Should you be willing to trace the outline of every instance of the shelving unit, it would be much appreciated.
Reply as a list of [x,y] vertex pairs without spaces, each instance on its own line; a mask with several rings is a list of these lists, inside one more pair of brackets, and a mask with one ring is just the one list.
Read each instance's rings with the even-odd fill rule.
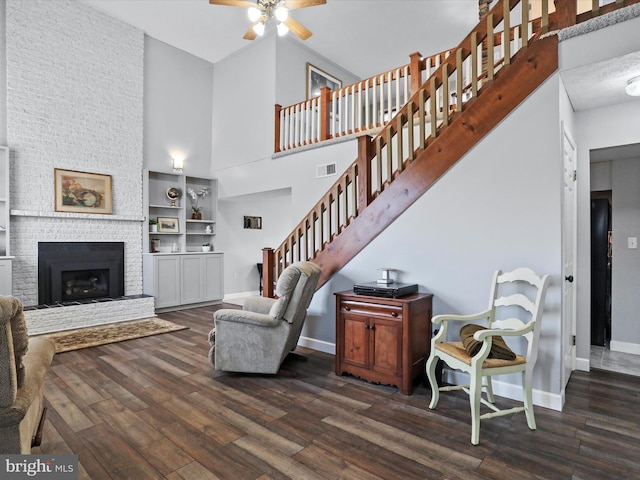
[[[158,218],[158,232],[151,232],[149,227],[144,229],[143,281],[144,293],[155,297],[155,311],[166,311],[216,303],[220,303],[223,297],[223,253],[214,251],[202,252],[203,244],[213,244],[216,230],[215,225],[217,206],[217,179],[189,176],[176,173],[145,170],[144,183],[144,206],[147,218]],[[208,195],[197,200],[202,219],[192,219],[192,207],[194,203],[188,193],[189,188],[199,193],[204,187],[209,189]],[[181,193],[174,206],[171,199],[166,196],[169,188],[177,188]]]
[[0,247],[0,295],[12,295],[12,261],[13,257],[10,256],[10,167],[9,148],[5,146],[0,146]]
[[[213,244],[215,236],[215,222],[217,207],[217,180],[212,178],[189,176],[175,173],[146,170],[144,183],[145,195],[145,209],[147,218],[164,218],[177,219],[178,232],[170,232],[162,231],[162,225],[158,225],[159,231],[151,234],[146,228],[145,237],[145,253],[201,252],[203,244],[208,243]],[[202,219],[192,219],[192,202],[187,192],[190,187],[197,193],[204,188],[209,188],[209,192],[206,197],[199,199],[198,205],[201,209]],[[180,197],[176,200],[176,206],[172,206],[172,201],[166,195],[168,189],[173,187],[179,189],[181,193]],[[152,251],[151,241],[157,245],[156,252]]]

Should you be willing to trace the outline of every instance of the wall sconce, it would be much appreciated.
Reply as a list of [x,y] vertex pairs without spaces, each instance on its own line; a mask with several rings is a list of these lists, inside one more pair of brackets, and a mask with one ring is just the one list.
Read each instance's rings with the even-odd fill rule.
[[177,158],[172,158],[173,164],[173,171],[176,172],[181,173],[183,170],[184,164],[184,160],[185,159],[176,157]]
[[638,76],[628,80],[627,84],[625,88],[627,94],[631,96],[640,96],[640,76]]

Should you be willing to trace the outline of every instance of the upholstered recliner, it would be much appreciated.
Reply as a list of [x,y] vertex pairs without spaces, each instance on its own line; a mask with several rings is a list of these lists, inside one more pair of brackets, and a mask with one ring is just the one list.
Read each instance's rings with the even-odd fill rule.
[[22,303],[17,298],[0,296],[0,454],[31,454],[31,447],[39,445],[41,418],[43,418],[43,401],[44,379],[55,352],[55,347],[51,340],[40,338],[29,339],[24,318]]
[[244,302],[243,309],[224,309],[214,312],[214,328],[209,335],[209,341],[212,347],[209,353],[209,361],[218,370],[233,372],[276,374],[288,353],[295,349],[307,314],[307,310],[317,286],[321,271],[317,265],[311,262],[304,261],[292,264],[283,271],[276,284],[277,299],[253,297]]

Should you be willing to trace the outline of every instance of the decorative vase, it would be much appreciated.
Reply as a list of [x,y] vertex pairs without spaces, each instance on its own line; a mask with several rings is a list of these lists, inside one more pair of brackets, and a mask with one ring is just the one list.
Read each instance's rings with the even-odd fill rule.
[[151,225],[150,226],[150,233],[157,233],[158,229],[158,228],[157,224],[153,224]]
[[202,247],[201,247],[203,252],[207,252],[211,251],[212,247],[211,245],[202,245]]
[[192,219],[201,220],[202,218],[202,213],[200,212],[193,212],[192,215]]

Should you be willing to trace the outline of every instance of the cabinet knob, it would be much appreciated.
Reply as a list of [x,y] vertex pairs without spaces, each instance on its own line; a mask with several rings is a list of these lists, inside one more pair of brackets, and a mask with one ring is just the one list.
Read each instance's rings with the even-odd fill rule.
[[344,310],[349,311],[351,311],[351,308],[348,306],[344,306]]
[[396,317],[398,317],[398,313],[396,312],[391,312],[391,316]]

